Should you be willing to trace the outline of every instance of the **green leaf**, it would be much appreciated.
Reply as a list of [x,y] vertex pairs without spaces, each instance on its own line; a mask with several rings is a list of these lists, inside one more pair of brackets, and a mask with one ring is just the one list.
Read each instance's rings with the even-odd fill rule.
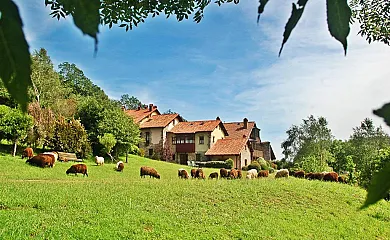
[[259,0],[260,6],[259,4],[258,10],[258,14],[257,23],[259,23],[260,17],[260,16],[264,11],[265,6],[268,2],[270,0]]
[[10,0],[0,0],[0,7],[1,16],[0,23],[0,77],[9,93],[20,105],[23,111],[27,110],[28,95],[27,93],[28,87],[32,85],[30,76],[31,74],[31,60],[29,52],[29,47],[27,43],[22,29],[23,25],[17,6]]
[[350,8],[348,5],[347,0],[327,0],[327,19],[328,27],[330,34],[340,42],[343,46],[345,55],[347,50],[347,36],[349,35],[350,29],[349,25],[352,13]]
[[389,191],[390,189],[390,163],[387,163],[384,168],[380,171],[374,174],[370,184],[368,188],[368,192],[366,200],[361,209],[363,209],[369,206],[370,205],[375,203],[384,198]]
[[287,23],[286,22],[285,30],[283,36],[284,37],[283,40],[282,45],[279,52],[279,56],[280,56],[285,43],[286,43],[292,31],[295,27],[300,19],[303,13],[307,0],[305,1],[300,0],[298,3],[300,7],[298,9],[295,3],[292,4],[292,12],[290,17]]
[[378,109],[373,111],[374,114],[378,116],[383,118],[386,124],[386,125],[390,126],[390,103],[386,103],[386,104],[381,107],[383,108]]
[[83,33],[88,35],[95,39],[95,53],[97,50],[97,42],[98,44],[97,34],[99,31],[100,17],[99,12],[100,4],[100,0],[68,0],[68,2],[64,4],[64,9],[69,12],[71,12],[75,24]]

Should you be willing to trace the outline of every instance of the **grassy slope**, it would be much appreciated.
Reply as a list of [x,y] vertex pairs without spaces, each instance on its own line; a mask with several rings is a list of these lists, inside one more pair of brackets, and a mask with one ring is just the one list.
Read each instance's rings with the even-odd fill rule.
[[[65,171],[72,163],[59,163],[52,169],[41,169],[27,165],[19,157],[0,156],[0,239],[46,238],[51,239],[232,239],[326,239],[385,239],[390,236],[390,204],[383,201],[366,210],[358,211],[364,199],[365,191],[359,188],[335,183],[328,183],[291,178],[287,179],[263,179],[230,181],[226,180],[177,180],[177,169],[182,166],[132,156],[122,174],[113,170],[114,164],[109,164],[99,167],[87,162],[90,177],[74,176],[66,176]],[[156,167],[163,179],[140,179],[139,167],[143,165]],[[207,174],[215,170],[206,168]]]

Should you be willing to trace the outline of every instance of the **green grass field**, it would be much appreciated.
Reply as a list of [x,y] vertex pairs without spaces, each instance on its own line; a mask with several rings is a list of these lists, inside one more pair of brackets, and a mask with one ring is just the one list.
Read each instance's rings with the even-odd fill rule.
[[[269,179],[239,180],[182,180],[177,178],[177,169],[184,166],[131,156],[122,173],[113,171],[114,163],[96,167],[93,162],[87,162],[89,177],[75,176],[66,176],[65,171],[73,163],[57,163],[53,169],[29,166],[19,157],[6,156],[0,156],[0,239],[167,239],[390,239],[390,203],[383,201],[365,210],[358,211],[364,200],[366,192],[359,188],[341,184],[291,178],[287,179],[274,179],[272,175]],[[161,179],[139,178],[139,168],[144,165],[155,167],[161,175]],[[216,169],[206,169],[207,175]]]

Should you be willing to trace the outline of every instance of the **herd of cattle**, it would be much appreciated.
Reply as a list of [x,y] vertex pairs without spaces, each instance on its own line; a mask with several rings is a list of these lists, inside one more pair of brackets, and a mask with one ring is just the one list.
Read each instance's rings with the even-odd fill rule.
[[[309,180],[313,180],[315,179],[327,181],[338,182],[346,183],[344,176],[338,176],[338,174],[334,172],[310,173],[305,174],[304,171],[291,172],[287,169],[280,169],[275,173],[275,178],[280,178],[285,177],[286,179],[289,175],[299,178],[305,178]],[[209,179],[218,179],[218,177],[222,178],[231,179],[239,179],[243,178],[242,171],[240,170],[233,169],[229,171],[223,167],[219,172],[213,172],[209,174]],[[246,178],[249,179],[268,177],[269,175],[269,170],[262,170],[258,172],[256,169],[251,169],[246,172]],[[205,179],[206,177],[202,168],[196,169],[191,169],[191,178]],[[189,173],[184,169],[178,169],[178,177],[184,179],[189,179]]]
[[[291,172],[287,169],[280,169],[275,173],[275,178],[289,177],[290,175],[299,178],[305,178],[309,180],[315,180],[313,179],[328,181],[347,183],[344,176],[340,176],[335,172],[306,173],[302,171]],[[27,159],[26,163],[40,167],[53,167],[58,159],[58,152],[45,152],[34,156],[33,148],[26,148],[23,152],[22,159],[26,157]],[[208,179],[215,179],[222,178],[229,179],[239,179],[243,178],[243,174],[241,170],[232,169],[230,170],[223,168],[218,172],[213,172],[209,174]],[[194,178],[197,179],[206,179],[206,176],[202,168],[195,169],[191,169],[190,174],[184,169],[182,168],[178,170],[178,177],[184,179]],[[86,164],[73,164],[66,172],[66,174],[75,174],[79,173],[88,176]],[[251,169],[246,172],[246,178],[251,179],[267,177],[269,176],[269,170],[262,170],[258,172],[256,169]],[[144,166],[140,168],[140,176],[143,177],[148,176],[160,179],[160,175],[157,170],[151,167]],[[120,160],[114,168],[117,171],[122,172],[124,168],[124,163]],[[95,163],[98,165],[104,165],[104,157],[95,156]]]

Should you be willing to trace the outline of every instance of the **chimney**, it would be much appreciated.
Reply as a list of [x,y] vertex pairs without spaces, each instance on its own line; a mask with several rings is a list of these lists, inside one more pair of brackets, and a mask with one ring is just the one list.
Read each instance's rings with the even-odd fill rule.
[[149,111],[152,111],[153,109],[153,104],[149,104]]
[[249,119],[245,118],[243,120],[243,128],[246,129],[247,129],[248,125],[248,120]]
[[140,103],[137,108],[137,110],[141,110],[142,107]]
[[216,118],[216,120],[220,120],[219,121],[221,120],[218,115]]
[[126,109],[126,108],[123,104],[121,107],[122,112],[123,111],[127,110]]

